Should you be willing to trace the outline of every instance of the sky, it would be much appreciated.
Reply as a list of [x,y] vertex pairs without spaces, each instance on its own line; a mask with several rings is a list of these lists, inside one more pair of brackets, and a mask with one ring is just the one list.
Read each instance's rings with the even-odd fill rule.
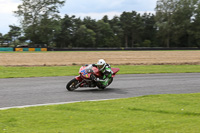
[[[155,12],[156,2],[158,0],[66,0],[65,5],[59,9],[61,17],[62,16],[66,14],[71,15],[69,16],[74,15],[77,17],[84,18],[85,16],[89,16],[93,19],[100,20],[104,15],[108,15],[109,19],[112,19],[114,15],[119,16],[125,11],[128,12],[135,11],[139,13],[150,12],[150,13],[154,13]],[[14,15],[13,11],[16,11],[18,5],[22,4],[21,0],[0,0],[0,33],[4,34],[8,33],[10,29],[8,25],[14,25],[19,26],[19,22],[18,18]]]

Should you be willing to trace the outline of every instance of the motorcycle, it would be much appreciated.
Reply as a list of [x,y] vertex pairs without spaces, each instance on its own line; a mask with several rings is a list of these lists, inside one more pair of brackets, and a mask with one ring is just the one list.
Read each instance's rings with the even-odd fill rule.
[[103,90],[104,89],[108,86],[112,83],[113,79],[118,71],[119,71],[119,68],[111,68],[111,69],[113,72],[112,76],[107,85],[107,86],[102,86],[102,84],[96,79],[98,78],[102,76],[102,75],[98,68],[93,66],[92,67],[92,63],[91,65],[87,65],[83,66],[79,69],[79,76],[76,77],[67,83],[66,88],[69,91],[73,91],[78,88],[81,87],[81,88],[85,87],[89,87],[93,88],[98,87],[98,88]]

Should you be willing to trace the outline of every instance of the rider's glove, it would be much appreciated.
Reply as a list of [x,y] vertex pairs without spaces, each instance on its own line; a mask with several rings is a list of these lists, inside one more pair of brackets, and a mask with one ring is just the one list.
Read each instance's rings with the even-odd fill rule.
[[92,64],[93,67],[97,67],[97,65],[96,64]]

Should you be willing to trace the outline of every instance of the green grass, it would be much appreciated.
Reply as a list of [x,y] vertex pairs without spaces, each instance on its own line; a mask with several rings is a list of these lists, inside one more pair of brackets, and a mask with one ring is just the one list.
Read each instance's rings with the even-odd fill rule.
[[200,124],[200,109],[199,111],[200,103],[200,93],[196,94],[182,94],[154,95],[137,97],[133,98],[113,100],[93,102],[84,102],[51,106],[33,107],[18,109],[0,110],[0,132],[3,133],[67,133],[105,133],[103,132],[110,133],[144,133],[148,132],[153,133],[198,133],[200,130],[199,122]]
[[0,78],[9,78],[26,77],[40,77],[57,76],[63,76],[78,75],[79,67],[81,66],[57,66],[49,67],[51,66],[34,67],[8,67],[0,66]]
[[[51,66],[23,67],[10,67],[0,66],[0,78],[9,78],[28,77],[38,77],[57,76],[71,76],[78,75],[78,73],[80,66]],[[139,74],[158,73],[199,73],[200,71],[200,65],[148,65],[150,66],[142,65],[135,66],[127,65],[121,65],[117,66],[111,66],[120,68],[120,72],[119,70],[118,74]]]

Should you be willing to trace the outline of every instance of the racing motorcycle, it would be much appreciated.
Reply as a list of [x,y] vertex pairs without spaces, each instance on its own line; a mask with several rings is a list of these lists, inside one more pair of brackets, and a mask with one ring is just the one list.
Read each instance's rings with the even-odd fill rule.
[[94,87],[92,88],[97,87],[100,89],[104,89],[108,86],[112,83],[113,79],[118,71],[119,71],[119,68],[111,68],[113,72],[112,76],[107,85],[107,86],[102,86],[102,85],[99,80],[96,79],[102,76],[102,75],[98,68],[93,66],[92,65],[91,63],[90,65],[86,65],[82,66],[79,70],[79,76],[76,77],[67,83],[66,88],[69,91],[74,91],[76,89],[80,87]]

